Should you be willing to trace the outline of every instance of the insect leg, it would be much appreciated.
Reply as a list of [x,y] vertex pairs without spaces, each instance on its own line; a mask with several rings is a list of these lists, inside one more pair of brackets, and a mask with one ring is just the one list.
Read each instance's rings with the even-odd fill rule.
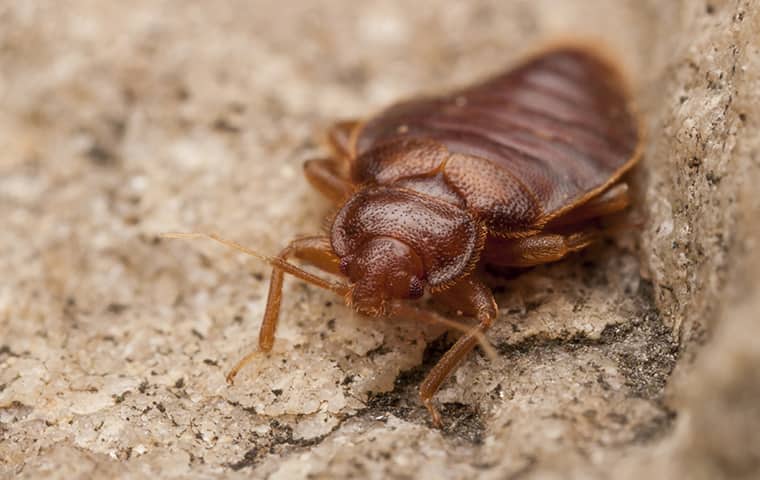
[[609,215],[622,211],[630,205],[631,201],[628,184],[623,182],[614,186],[605,192],[562,216],[551,221],[546,228],[549,229],[576,224],[596,218],[600,218]]
[[570,253],[578,251],[586,247],[602,236],[601,231],[594,229],[588,229],[568,234],[562,234],[544,233],[521,239],[489,239],[482,255],[483,261],[490,264],[507,267],[529,267],[560,260]]
[[440,324],[464,334],[470,333],[476,336],[479,345],[484,351],[487,356],[493,360],[499,357],[497,352],[482,332],[466,323],[450,319],[431,311],[403,302],[394,302],[390,305],[389,312],[390,316],[399,317],[411,318],[431,324]]
[[353,151],[354,136],[358,127],[361,122],[354,120],[348,120],[335,123],[327,130],[325,140],[328,148],[333,152],[334,156],[344,158],[349,158],[353,157]]
[[304,163],[304,174],[311,185],[327,197],[336,202],[343,201],[353,189],[353,187],[346,174],[341,174],[339,162],[332,158],[326,158],[324,159],[315,159],[309,160]]
[[[258,350],[250,353],[245,356],[231,369],[226,378],[229,383],[233,382],[236,375],[248,362],[254,358],[258,352],[270,352],[273,346],[282,298],[282,290],[285,270],[278,265],[274,263],[264,317],[259,331]],[[291,256],[305,261],[328,273],[339,275],[339,259],[332,251],[328,237],[315,236],[296,239],[281,251],[277,258],[284,262]],[[332,289],[344,295],[348,292],[348,288],[343,289]],[[299,274],[299,278],[306,279]],[[317,286],[326,287],[317,283]]]
[[267,256],[245,247],[236,242],[222,238],[216,234],[194,233],[165,233],[160,236],[164,238],[189,239],[205,238],[213,240],[231,248],[265,261],[273,266],[273,270],[265,313],[260,330],[259,341],[259,350],[250,353],[240,360],[227,375],[227,381],[231,383],[240,369],[251,360],[261,351],[266,352],[271,351],[273,345],[281,301],[283,279],[284,273],[288,273],[321,288],[332,291],[342,296],[346,296],[349,291],[349,287],[343,283],[326,280],[287,262],[288,257],[294,256],[312,264],[322,270],[328,273],[339,275],[339,259],[333,252],[328,238],[320,236],[308,237],[294,240],[276,257]]
[[304,165],[304,172],[307,179],[315,188],[329,198],[336,202],[345,200],[346,196],[354,189],[350,181],[350,161],[354,156],[354,137],[360,122],[351,120],[339,122],[332,125],[327,131],[324,138],[324,143],[332,154],[330,158],[307,160]]
[[421,384],[419,393],[421,401],[429,411],[432,417],[433,425],[441,427],[441,417],[433,403],[432,399],[442,383],[458,366],[479,341],[483,334],[491,325],[497,314],[498,308],[491,292],[483,283],[471,277],[467,277],[451,288],[445,291],[448,298],[448,303],[460,302],[460,309],[465,312],[473,313],[478,321],[478,325],[468,333],[459,338],[455,344],[449,349],[432,369]]

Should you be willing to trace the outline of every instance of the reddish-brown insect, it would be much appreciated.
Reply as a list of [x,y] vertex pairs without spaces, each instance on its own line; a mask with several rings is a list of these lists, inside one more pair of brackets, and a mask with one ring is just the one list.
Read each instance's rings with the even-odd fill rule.
[[[266,258],[273,266],[268,301],[259,337],[259,351],[272,350],[282,295],[284,272],[344,296],[347,304],[363,314],[374,316],[411,315],[429,322],[427,313],[402,301],[419,298],[427,291],[455,309],[475,317],[478,325],[461,336],[421,383],[420,397],[438,427],[441,419],[432,399],[441,384],[471,351],[497,316],[497,305],[490,290],[478,279],[478,265],[489,264],[508,267],[526,267],[556,261],[591,244],[602,232],[591,221],[620,211],[629,205],[628,187],[620,178],[636,163],[640,152],[640,131],[624,80],[612,64],[589,48],[567,46],[551,49],[486,82],[444,96],[402,102],[365,121],[337,123],[327,134],[331,157],[305,162],[305,176],[317,189],[341,205],[328,234],[294,240],[275,258]],[[332,274],[346,278],[346,282],[324,280],[287,262],[293,256]],[[227,376],[230,381],[253,355],[244,357]],[[210,235],[236,248],[261,256],[238,245]]]

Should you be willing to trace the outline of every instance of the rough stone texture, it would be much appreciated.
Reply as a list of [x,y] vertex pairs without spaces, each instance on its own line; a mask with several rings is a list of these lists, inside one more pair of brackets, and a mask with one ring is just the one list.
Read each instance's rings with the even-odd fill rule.
[[[0,476],[30,478],[274,478],[569,478],[756,478],[760,471],[760,388],[758,231],[760,166],[760,2],[754,1],[436,1],[401,1],[225,2],[72,0],[68,2],[0,2],[0,466]],[[645,160],[633,179],[639,196],[634,214],[644,225],[560,264],[493,281],[502,314],[489,337],[500,355],[494,361],[476,352],[440,392],[447,427],[435,431],[416,397],[416,385],[452,341],[441,329],[408,321],[377,322],[354,315],[330,294],[289,281],[275,353],[243,370],[234,388],[224,384],[224,372],[255,343],[269,278],[266,266],[204,242],[158,241],[157,233],[174,230],[215,231],[270,253],[296,234],[318,232],[331,208],[300,177],[300,162],[320,151],[312,136],[336,118],[364,115],[408,94],[437,91],[483,77],[550,39],[570,35],[595,38],[616,54],[631,74],[649,133]]]

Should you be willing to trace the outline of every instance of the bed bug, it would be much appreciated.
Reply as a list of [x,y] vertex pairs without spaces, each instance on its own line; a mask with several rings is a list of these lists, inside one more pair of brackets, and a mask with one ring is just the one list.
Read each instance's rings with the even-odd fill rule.
[[[624,78],[608,59],[592,48],[570,45],[546,49],[490,80],[444,95],[400,102],[365,120],[336,123],[326,135],[330,156],[305,162],[305,176],[313,186],[340,206],[328,234],[295,239],[275,257],[265,257],[214,235],[210,237],[271,262],[273,267],[267,303],[258,341],[259,352],[272,350],[282,297],[283,275],[287,273],[344,296],[346,304],[363,314],[373,317],[407,315],[423,318],[425,312],[408,304],[426,292],[472,318],[478,323],[461,336],[432,369],[419,387],[420,400],[429,411],[434,425],[441,426],[441,417],[432,399],[444,380],[459,366],[497,317],[498,308],[491,291],[480,277],[480,265],[523,268],[556,261],[589,245],[603,234],[595,221],[625,209],[630,203],[629,189],[622,176],[636,164],[641,152],[641,131]],[[327,280],[289,263],[290,258],[299,259],[343,280]],[[229,382],[253,356],[253,352],[241,360],[228,375]]]

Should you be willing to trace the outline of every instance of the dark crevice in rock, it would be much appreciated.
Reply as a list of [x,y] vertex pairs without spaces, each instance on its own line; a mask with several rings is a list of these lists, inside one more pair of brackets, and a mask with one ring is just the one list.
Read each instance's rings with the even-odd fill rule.
[[[298,451],[319,445],[342,425],[348,418],[344,418],[329,431],[323,435],[307,439],[294,439],[292,427],[275,419],[270,420],[271,431],[265,435],[254,434],[252,441],[253,445],[244,455],[242,459],[226,464],[230,468],[236,471],[256,465],[268,455],[276,455],[282,457],[292,454]],[[249,413],[256,415],[255,411]]]
[[1,360],[3,356],[12,357],[19,357],[20,355],[11,350],[11,348],[7,345],[3,345],[1,346],[0,347],[0,360]]
[[626,380],[626,384],[633,396],[649,399],[656,399],[660,397],[668,379],[679,357],[680,347],[677,341],[673,340],[671,330],[663,324],[657,311],[654,306],[652,284],[642,279],[637,296],[638,311],[633,314],[628,322],[607,326],[598,338],[590,338],[581,334],[573,334],[565,338],[552,338],[530,337],[516,344],[497,344],[497,351],[506,356],[524,355],[555,349],[561,349],[572,352],[585,348],[597,348],[601,353],[615,361]]
[[633,443],[648,443],[661,438],[672,428],[677,415],[676,411],[666,406],[661,402],[657,402],[660,409],[659,414],[653,417],[650,421],[633,426],[634,435]]
[[247,467],[251,467],[255,466],[258,462],[259,458],[259,451],[261,450],[257,445],[246,452],[241,460],[228,464],[228,467],[235,471],[237,471]]

